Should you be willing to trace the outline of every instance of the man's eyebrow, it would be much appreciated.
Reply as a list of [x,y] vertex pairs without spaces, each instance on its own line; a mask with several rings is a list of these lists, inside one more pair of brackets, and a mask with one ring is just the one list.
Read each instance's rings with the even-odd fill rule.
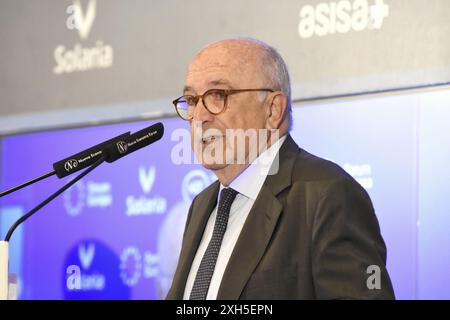
[[[209,81],[208,86],[212,87],[217,86],[225,86],[229,88],[233,88],[232,87],[231,83],[227,80],[223,79],[219,79],[217,80]],[[190,86],[184,86],[183,93],[184,94],[191,92],[195,94],[197,92]]]
[[183,94],[184,94],[188,92],[194,92],[195,94],[195,90],[191,87],[189,86],[184,86],[183,90]]
[[218,79],[220,80],[216,80],[209,82],[209,85],[214,86],[220,85],[230,87],[228,88],[232,88],[232,87],[231,83],[227,80],[223,79]]

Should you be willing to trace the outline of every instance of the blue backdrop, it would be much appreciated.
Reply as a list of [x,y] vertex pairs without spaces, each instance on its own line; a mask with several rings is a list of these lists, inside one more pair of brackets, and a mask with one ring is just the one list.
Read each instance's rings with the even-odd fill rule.
[[[102,165],[34,216],[16,231],[11,241],[11,271],[18,274],[21,299],[76,299],[85,298],[108,299],[160,299],[166,295],[177,260],[186,216],[192,198],[216,178],[197,164],[174,164],[171,160],[171,152],[178,141],[174,141],[173,130],[188,127],[181,119],[159,119],[165,126],[165,135],[160,142],[111,164]],[[301,147],[319,156],[335,161],[356,178],[371,196],[388,249],[388,268],[399,299],[429,298],[450,298],[450,252],[446,248],[450,243],[450,205],[447,200],[450,190],[449,147],[450,91],[430,91],[422,93],[395,95],[298,106],[293,109],[294,126],[291,134]],[[126,131],[136,131],[156,121],[151,121],[71,129],[7,136],[2,138],[0,190],[11,187],[51,170],[51,164],[71,154]],[[13,222],[73,177],[60,179],[53,177],[0,199],[0,224],[2,239]],[[73,281],[80,274],[80,282]]]

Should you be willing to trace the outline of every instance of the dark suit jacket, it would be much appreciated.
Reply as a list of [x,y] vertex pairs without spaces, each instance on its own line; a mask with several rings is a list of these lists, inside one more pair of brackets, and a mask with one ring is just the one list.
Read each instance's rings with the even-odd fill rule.
[[[299,148],[289,135],[280,149],[278,174],[268,176],[247,218],[224,273],[218,294],[219,299],[393,299],[394,294],[390,279],[385,267],[386,249],[370,199],[366,192],[355,180],[336,164],[313,155]],[[194,199],[188,214],[179,261],[167,299],[182,299],[188,274],[209,217],[216,204],[220,182],[214,182]],[[373,277],[369,279],[375,272],[366,270],[371,264],[380,267],[379,279],[380,289],[368,289],[367,282],[376,283]]]

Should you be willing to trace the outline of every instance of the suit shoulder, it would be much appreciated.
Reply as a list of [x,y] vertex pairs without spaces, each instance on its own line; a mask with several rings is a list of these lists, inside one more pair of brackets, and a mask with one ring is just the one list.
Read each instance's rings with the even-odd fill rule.
[[295,161],[292,175],[294,180],[301,180],[306,182],[338,180],[342,179],[346,180],[347,179],[354,180],[344,169],[337,164],[329,160],[327,160],[312,154],[303,149],[300,148]]
[[304,185],[306,191],[310,197],[318,199],[331,194],[352,195],[357,195],[370,201],[370,197],[366,190],[349,174],[341,167],[337,164],[329,160],[324,159],[314,155],[300,148],[296,157],[292,173],[292,185]]

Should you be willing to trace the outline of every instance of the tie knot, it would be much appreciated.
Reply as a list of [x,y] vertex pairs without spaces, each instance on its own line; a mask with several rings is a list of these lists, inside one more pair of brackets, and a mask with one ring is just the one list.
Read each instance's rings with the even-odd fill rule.
[[221,206],[226,205],[227,207],[231,207],[231,205],[238,193],[237,191],[231,188],[223,188],[220,194],[219,205]]

